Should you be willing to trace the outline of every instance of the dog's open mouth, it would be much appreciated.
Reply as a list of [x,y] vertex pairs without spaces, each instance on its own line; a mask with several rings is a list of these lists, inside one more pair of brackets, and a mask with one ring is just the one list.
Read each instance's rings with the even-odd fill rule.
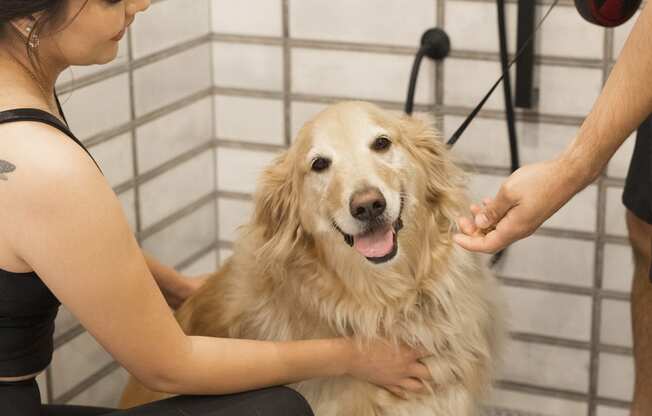
[[398,241],[397,237],[398,233],[403,227],[402,219],[400,218],[392,224],[385,224],[376,226],[360,234],[354,236],[345,233],[335,224],[335,228],[342,234],[346,243],[357,251],[368,260],[374,263],[378,264],[386,262],[394,258],[398,251]]

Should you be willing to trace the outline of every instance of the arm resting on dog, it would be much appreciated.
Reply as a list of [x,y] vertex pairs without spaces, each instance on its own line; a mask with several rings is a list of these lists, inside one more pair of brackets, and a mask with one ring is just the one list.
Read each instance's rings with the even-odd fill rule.
[[8,157],[19,167],[2,188],[2,213],[11,214],[11,221],[0,221],[0,236],[10,242],[16,255],[28,263],[58,298],[111,355],[149,388],[170,393],[212,394],[228,393],[278,384],[287,384],[310,378],[348,374],[394,384],[415,374],[407,369],[416,359],[413,351],[382,355],[384,359],[372,362],[352,347],[353,343],[343,339],[329,339],[292,342],[273,342],[188,336],[184,334],[160,292],[126,220],[122,207],[110,186],[81,148],[53,128],[25,126],[30,139],[10,144]]

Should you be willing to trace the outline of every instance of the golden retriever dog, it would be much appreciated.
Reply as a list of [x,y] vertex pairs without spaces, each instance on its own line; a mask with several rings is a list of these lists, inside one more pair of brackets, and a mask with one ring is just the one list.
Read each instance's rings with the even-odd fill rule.
[[[330,106],[304,125],[293,145],[263,173],[254,199],[255,210],[249,223],[242,227],[231,257],[213,277],[177,311],[177,318],[186,333],[194,335],[272,340],[296,340],[343,336],[366,340],[382,339],[426,348],[432,355],[422,360],[434,377],[425,394],[409,393],[404,400],[373,384],[348,377],[313,379],[290,386],[305,396],[317,416],[460,416],[475,415],[489,387],[503,332],[503,320],[496,282],[479,257],[452,243],[455,219],[468,208],[463,173],[452,161],[446,146],[429,122],[388,112],[366,102],[345,102]],[[130,406],[165,397],[148,391],[133,378],[123,395],[123,405]]]

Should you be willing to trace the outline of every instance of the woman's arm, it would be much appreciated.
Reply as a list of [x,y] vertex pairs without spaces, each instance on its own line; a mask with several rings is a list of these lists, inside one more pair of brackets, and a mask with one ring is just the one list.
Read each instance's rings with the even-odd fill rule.
[[192,277],[194,278],[187,277],[178,272],[175,268],[167,266],[161,263],[151,255],[147,253],[143,249],[143,254],[148,267],[156,282],[163,294],[168,304],[175,309],[177,308],[208,279],[208,276]]
[[0,230],[18,256],[33,268],[52,291],[108,351],[135,376],[151,389],[168,392],[204,394],[233,392],[277,384],[285,384],[309,378],[347,374],[389,387],[399,385],[411,390],[422,388],[411,377],[429,378],[427,369],[416,361],[419,353],[403,348],[397,351],[386,345],[375,346],[368,352],[359,350],[348,340],[333,339],[287,342],[275,342],[186,336],[174,318],[149,270],[147,263],[128,225],[119,202],[110,187],[84,152],[68,138],[46,126],[24,127],[26,140],[14,140],[3,157],[18,166],[10,180],[0,184]]
[[595,179],[621,144],[643,121],[652,111],[652,4],[648,1],[632,31],[601,93],[588,116],[583,123],[577,135],[564,152],[556,159],[523,167],[517,171],[505,181],[494,199],[486,199],[483,207],[475,206],[471,208],[475,219],[460,218],[458,222],[462,234],[455,235],[455,239],[461,246],[474,251],[493,252],[501,249],[512,242],[530,235],[572,197]]

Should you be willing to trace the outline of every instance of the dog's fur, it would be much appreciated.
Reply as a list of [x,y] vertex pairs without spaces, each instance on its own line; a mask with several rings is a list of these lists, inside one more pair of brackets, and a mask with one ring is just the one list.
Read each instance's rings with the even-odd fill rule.
[[[503,334],[501,309],[495,281],[477,256],[458,248],[451,239],[455,218],[466,211],[467,203],[462,172],[455,166],[444,144],[430,123],[406,116],[400,117],[364,102],[345,102],[327,108],[302,128],[295,143],[263,173],[255,199],[255,213],[234,244],[234,253],[218,273],[181,307],[176,316],[187,334],[210,336],[273,340],[294,340],[353,335],[363,340],[383,339],[426,347],[433,355],[422,360],[428,366],[434,379],[429,393],[408,395],[408,400],[399,399],[375,385],[348,377],[309,380],[292,386],[305,396],[318,416],[413,416],[424,415],[457,416],[474,415],[489,384]],[[354,236],[365,232],[364,226],[350,214],[350,199],[357,190],[371,187],[380,191],[388,203],[384,219],[394,225],[400,215],[404,226],[398,233],[398,254],[386,263],[374,264],[345,242],[342,233]],[[132,378],[123,398],[123,405],[129,406],[163,397],[148,391]],[[311,163],[317,155],[329,158],[332,166],[321,172],[311,171]],[[391,139],[390,149],[378,151],[370,146],[380,134]]]

